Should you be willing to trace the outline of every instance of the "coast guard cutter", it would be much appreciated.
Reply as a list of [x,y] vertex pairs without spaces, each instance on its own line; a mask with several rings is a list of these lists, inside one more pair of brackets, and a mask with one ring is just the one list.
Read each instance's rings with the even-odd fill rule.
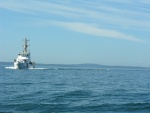
[[17,69],[26,69],[35,68],[35,62],[31,62],[31,60],[30,53],[27,49],[29,45],[28,44],[29,39],[28,41],[26,37],[24,40],[23,51],[19,53],[17,59],[14,59],[14,68]]

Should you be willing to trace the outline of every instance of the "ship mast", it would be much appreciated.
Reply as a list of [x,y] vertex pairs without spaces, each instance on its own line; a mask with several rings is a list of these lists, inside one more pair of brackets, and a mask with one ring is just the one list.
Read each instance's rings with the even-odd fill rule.
[[28,41],[26,37],[24,40],[24,46],[23,44],[24,49],[24,52],[28,53],[27,52],[27,47],[30,45],[27,44],[29,40]]

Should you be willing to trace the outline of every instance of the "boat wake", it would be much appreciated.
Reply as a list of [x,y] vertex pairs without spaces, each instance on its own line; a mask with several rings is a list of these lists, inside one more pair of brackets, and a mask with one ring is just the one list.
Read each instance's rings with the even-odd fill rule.
[[17,69],[14,67],[4,67],[7,69]]
[[[37,67],[35,68],[31,67],[29,68],[25,68],[22,70],[105,70],[109,71],[113,69],[110,68],[75,68],[67,67],[69,68],[63,67]],[[15,67],[11,66],[9,67],[4,67],[7,69],[18,69]]]
[[[25,70],[50,70],[47,68],[28,68]],[[18,68],[12,67],[4,67],[7,69],[16,69]]]

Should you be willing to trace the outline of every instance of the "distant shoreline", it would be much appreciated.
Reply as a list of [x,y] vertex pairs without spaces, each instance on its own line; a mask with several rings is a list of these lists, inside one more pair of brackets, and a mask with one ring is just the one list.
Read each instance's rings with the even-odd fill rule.
[[[39,63],[35,63],[38,65],[43,65],[56,66],[64,66],[65,68],[65,66],[69,67],[67,66],[72,67],[87,67],[100,68],[150,68],[150,67],[138,66],[117,66],[113,65],[115,66],[109,65],[96,64],[92,63],[94,64],[90,63],[76,64],[49,64]],[[2,63],[4,65],[8,65],[12,64],[13,66],[13,62],[0,62],[0,67]]]

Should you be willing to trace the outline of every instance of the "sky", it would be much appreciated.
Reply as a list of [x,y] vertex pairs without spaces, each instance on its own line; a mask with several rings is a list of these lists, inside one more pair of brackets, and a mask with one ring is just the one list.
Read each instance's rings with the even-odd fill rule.
[[126,66],[141,66],[150,67],[150,0],[0,0],[0,62],[13,62],[14,59],[17,58],[18,53],[23,50],[22,44],[25,37],[29,39],[31,56],[32,61],[39,63],[52,64],[73,64],[92,63],[105,65]]

